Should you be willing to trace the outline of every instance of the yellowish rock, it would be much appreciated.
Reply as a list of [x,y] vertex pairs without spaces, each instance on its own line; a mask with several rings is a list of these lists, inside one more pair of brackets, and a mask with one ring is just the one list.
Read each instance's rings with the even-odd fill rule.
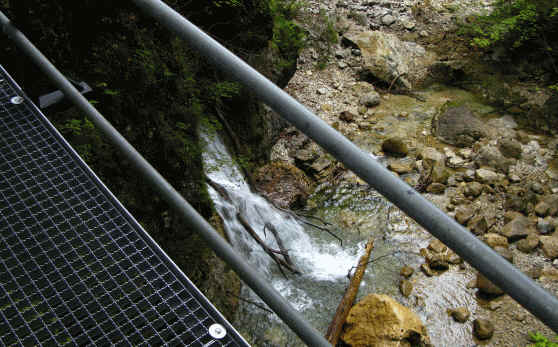
[[420,319],[416,314],[387,295],[377,294],[371,294],[352,307],[347,318],[344,331],[342,338],[346,343],[354,347],[375,346],[390,347],[431,346],[426,329]]

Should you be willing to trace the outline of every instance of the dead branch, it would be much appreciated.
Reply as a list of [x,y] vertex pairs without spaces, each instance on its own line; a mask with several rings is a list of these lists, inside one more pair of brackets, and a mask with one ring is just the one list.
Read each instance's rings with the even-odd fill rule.
[[240,296],[235,294],[230,291],[227,290],[226,293],[229,295],[233,296],[238,299],[242,301],[253,305],[269,313],[273,314],[274,312],[260,304],[256,302],[243,298]]
[[279,236],[277,231],[274,226],[270,223],[266,223],[264,226],[264,230],[269,229],[272,233],[273,234],[280,249],[280,253],[279,254],[283,255],[283,256],[285,260],[290,266],[294,268],[294,265],[288,253],[288,250],[286,250],[280,237]]
[[231,199],[228,193],[224,187],[210,179],[210,178],[206,176],[206,181],[210,186],[216,190],[218,194],[222,196],[226,201],[231,202]]
[[332,321],[329,326],[325,338],[334,346],[337,344],[344,324],[355,299],[368,262],[374,243],[373,239],[370,239],[366,246],[364,255],[360,258],[358,266],[342,299],[338,306]]
[[284,260],[280,258],[278,258],[274,251],[267,246],[264,241],[260,238],[239,211],[237,214],[237,218],[244,227],[252,237],[264,250],[277,264],[281,272],[286,279],[287,277],[283,271],[283,267],[295,274],[301,274],[298,270],[290,265]]

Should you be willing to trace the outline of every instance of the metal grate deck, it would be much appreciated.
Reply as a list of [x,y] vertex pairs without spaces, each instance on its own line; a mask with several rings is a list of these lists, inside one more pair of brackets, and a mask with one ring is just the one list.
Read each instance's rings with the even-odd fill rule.
[[146,233],[83,162],[0,65],[0,345],[141,345],[244,346],[248,345]]

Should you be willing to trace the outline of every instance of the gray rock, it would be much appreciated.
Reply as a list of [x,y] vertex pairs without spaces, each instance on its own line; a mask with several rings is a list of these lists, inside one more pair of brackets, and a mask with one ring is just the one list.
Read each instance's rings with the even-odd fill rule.
[[549,215],[550,210],[551,206],[549,206],[546,202],[542,201],[535,206],[535,212],[538,216],[543,217],[545,217]]
[[446,158],[444,154],[441,153],[434,148],[430,147],[426,147],[421,150],[421,151],[418,157],[424,161],[422,162],[429,166],[435,165],[439,163],[444,163]]
[[339,49],[335,51],[335,57],[339,59],[341,59],[345,58],[345,54],[346,54],[344,50],[340,49]]
[[339,61],[341,62],[337,62],[339,63],[337,64],[340,69],[344,69],[347,68],[347,64],[343,61]]
[[533,182],[530,187],[531,191],[532,191],[535,193],[540,195],[544,194],[544,187],[538,182]]
[[542,218],[538,218],[537,225],[537,230],[543,235],[552,233],[556,228],[557,221],[554,219],[550,217],[545,217],[544,219]]
[[519,159],[521,157],[522,151],[521,143],[509,138],[503,138],[505,139],[500,139],[498,142],[500,152],[506,157],[511,158]]
[[541,248],[546,257],[552,260],[553,259],[558,258],[558,235],[554,235],[550,236],[544,236],[540,237],[540,242]]
[[393,24],[396,20],[396,18],[390,14],[387,14],[383,16],[381,20],[383,25],[389,26]]
[[482,137],[486,136],[486,131],[483,123],[465,106],[461,106],[459,107],[449,107],[446,111],[435,118],[432,123],[433,133],[444,142],[460,147],[469,147],[471,146]]
[[317,90],[317,94],[322,95],[328,94],[327,93],[327,89],[325,88],[320,88]]
[[502,176],[498,174],[491,170],[480,168],[482,169],[477,169],[475,172],[475,176],[479,181],[479,182],[487,184],[491,184],[495,183],[503,178]]
[[353,49],[352,48],[351,53],[352,55],[358,57],[362,55],[361,50],[359,49],[355,49],[357,48]]
[[[364,69],[370,71],[374,76],[383,81],[390,84],[394,81],[396,87],[409,90],[423,81],[428,77],[428,68],[435,60],[435,54],[427,52],[423,47],[415,43],[400,41],[396,35],[379,31],[370,31],[364,32],[350,31],[344,34],[344,38],[359,48],[362,54],[364,62]],[[391,15],[386,15],[381,20],[393,20]]]
[[404,141],[402,137],[393,137],[385,140],[382,144],[382,151],[390,155],[398,157],[405,157],[408,153],[408,148]]
[[359,103],[367,107],[372,107],[376,106],[380,104],[381,98],[379,94],[375,91],[372,91],[365,94],[360,98]]
[[510,166],[513,164],[514,160],[505,158],[496,147],[492,146],[484,146],[479,150],[477,155],[475,159],[475,163],[480,167],[486,166],[495,168],[504,173],[507,173]]
[[523,216],[518,216],[508,223],[500,230],[500,234],[501,234],[508,238],[511,243],[520,239],[525,238],[529,235],[531,229],[532,229],[530,220]]
[[326,157],[324,157],[326,156],[322,157],[317,160],[310,166],[312,170],[314,170],[315,173],[319,173],[323,171],[327,168],[332,165],[332,161]]

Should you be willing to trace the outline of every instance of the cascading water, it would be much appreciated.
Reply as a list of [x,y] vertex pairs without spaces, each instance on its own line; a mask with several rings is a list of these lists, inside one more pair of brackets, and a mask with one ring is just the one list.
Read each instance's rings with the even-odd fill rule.
[[[388,224],[393,231],[402,217],[401,212],[393,212],[394,208],[376,193],[367,189],[343,186],[318,188],[323,197],[320,202],[322,207],[313,212],[319,217],[334,220],[342,225],[337,216],[344,213],[354,213],[355,226],[345,225],[342,232],[337,233],[343,238],[343,246],[328,233],[306,226],[289,214],[277,209],[261,196],[253,193],[219,137],[203,131],[202,136],[206,142],[204,156],[205,170],[208,178],[223,188],[221,193],[209,185],[208,190],[217,210],[224,222],[227,235],[234,248],[267,278],[273,287],[277,290],[315,327],[324,334],[349,281],[347,275],[356,264],[363,251],[366,241],[371,237],[376,240],[372,258],[379,259],[368,266],[360,290],[360,296],[372,293],[385,293],[396,297],[405,304],[415,306],[415,310],[429,327],[430,335],[435,346],[450,345],[465,345],[466,337],[471,339],[466,327],[455,327],[445,312],[445,307],[459,296],[440,292],[434,281],[422,297],[422,303],[413,303],[401,297],[398,292],[399,270],[404,263],[418,265],[421,259],[416,255],[400,252],[406,244],[427,243],[427,233],[422,241],[407,235],[391,237]],[[265,306],[248,288],[243,288],[242,299],[234,325],[251,343],[258,346],[297,346],[303,344],[277,317],[249,301]],[[302,273],[298,275],[287,273],[288,278],[284,277],[274,262],[246,230],[236,216],[239,212],[251,227],[270,248],[279,249],[273,234],[264,228],[268,222],[276,229],[295,266]],[[449,292],[459,289],[465,280],[453,275],[447,278]],[[397,254],[397,256],[380,257],[387,254]]]

